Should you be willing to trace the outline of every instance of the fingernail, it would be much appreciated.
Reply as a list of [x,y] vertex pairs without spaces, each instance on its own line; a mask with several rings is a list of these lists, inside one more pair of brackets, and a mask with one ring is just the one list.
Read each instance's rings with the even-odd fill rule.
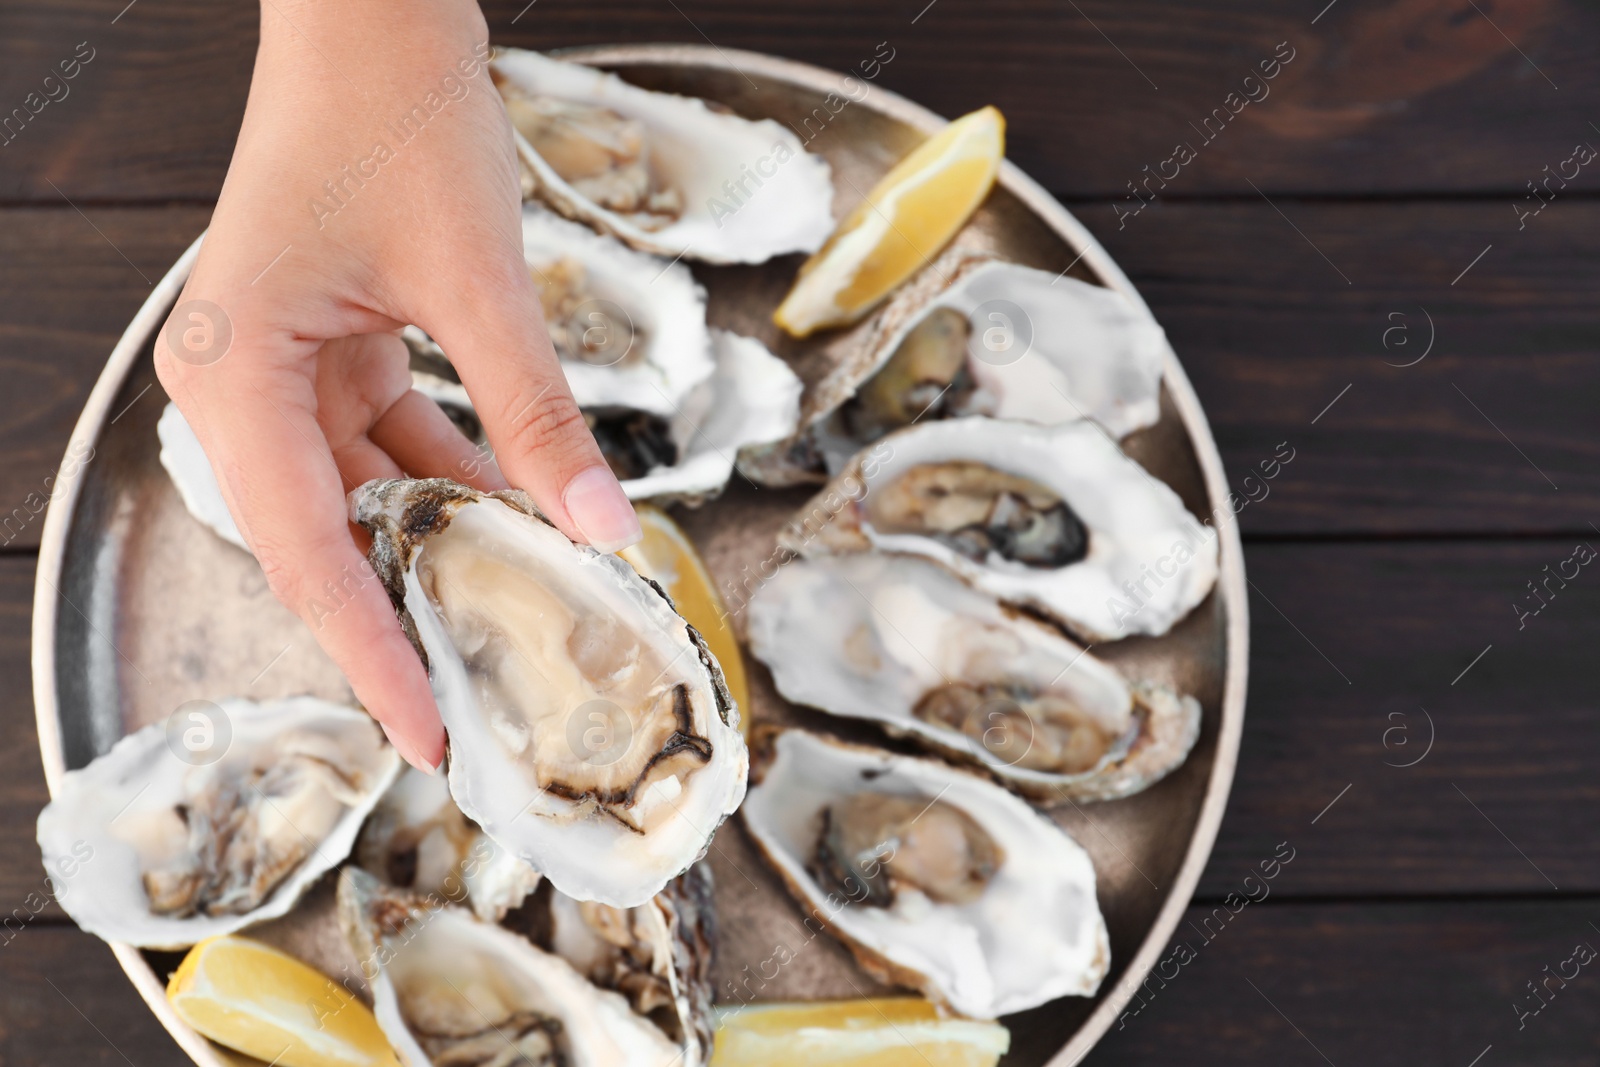
[[380,723],[381,728],[391,744],[406,762],[423,773],[433,776],[437,773],[438,765],[430,765],[428,761],[422,758],[410,744],[397,737],[390,729],[388,725]]
[[607,467],[596,466],[584,471],[570,481],[564,493],[563,502],[572,521],[586,542],[603,552],[614,552],[638,542],[642,537],[642,529],[637,516],[617,480]]

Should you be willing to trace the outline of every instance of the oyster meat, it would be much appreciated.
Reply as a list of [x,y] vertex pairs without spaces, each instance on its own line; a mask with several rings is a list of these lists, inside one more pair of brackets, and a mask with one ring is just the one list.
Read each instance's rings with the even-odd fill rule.
[[211,706],[192,721],[180,711],[172,723],[155,723],[127,736],[83,769],[67,772],[55,797],[38,818],[38,839],[56,899],[82,928],[109,941],[166,949],[180,948],[285,914],[315,880],[349,854],[363,820],[396,775],[401,762],[371,718],[354,709],[304,697],[261,704],[232,699]]
[[462,812],[512,855],[534,867],[569,896],[626,907],[642,904],[705,853],[714,830],[743,798],[748,757],[721,671],[698,633],[677,614],[664,594],[620,559],[572,542],[547,523],[521,492],[486,494],[443,480],[370,482],[352,494],[351,516],[374,535],[370,557],[430,674],[448,737],[449,788]]
[[785,485],[817,480],[840,469],[849,457],[887,434],[915,423],[977,414],[1049,425],[1089,419],[1119,438],[1158,421],[1161,377],[1170,350],[1163,332],[1148,312],[1114,291],[1049,272],[997,260],[986,252],[958,248],[948,253],[905,286],[856,339],[841,343],[833,367],[805,395],[799,435],[765,448],[747,465],[762,484]]
[[806,911],[849,948],[863,968],[879,980],[909,986],[962,1015],[982,1020],[1026,1010],[1063,996],[1093,996],[1110,964],[1109,936],[1096,899],[1095,874],[1088,855],[1065,832],[1000,786],[937,761],[898,755],[791,729],[762,737],[743,818],[758,846]]
[[861,453],[779,534],[780,545],[799,555],[814,556],[872,549],[924,556],[945,565],[979,590],[1041,612],[1092,642],[1166,632],[1205,598],[1217,580],[1218,550],[1215,534],[1192,517],[1176,493],[1119,450],[1100,428],[1083,421],[1049,426],[976,416],[914,425],[891,435]]
[[1143,790],[1183,763],[1198,736],[1202,712],[1197,701],[1151,681],[1131,684],[1117,671],[1050,627],[979,592],[936,563],[915,557],[869,553],[792,561],[759,589],[749,604],[748,629],[751,651],[771,668],[777,689],[786,699],[847,717],[869,720],[958,762],[977,766],[1013,790],[1041,803],[1119,798]]
[[793,131],[772,120],[749,121],[698,99],[642,89],[602,71],[523,50],[498,49],[490,65],[491,74],[509,111],[531,194],[561,212],[644,251],[672,258],[682,255],[712,263],[759,263],[779,254],[816,251],[833,229],[831,169],[820,157],[808,154]]
[[407,767],[369,815],[355,850],[356,862],[390,886],[460,904],[466,901],[479,918],[492,922],[502,919],[509,910],[518,907],[540,882],[539,873],[504,850],[462,814],[451,796],[447,779]]
[[374,1015],[404,1067],[668,1067],[682,1054],[651,1023],[636,1014],[620,994],[594,986],[562,958],[536,948],[520,935],[478,919],[467,911],[386,887],[358,867],[344,870],[338,888],[339,919],[372,993]]

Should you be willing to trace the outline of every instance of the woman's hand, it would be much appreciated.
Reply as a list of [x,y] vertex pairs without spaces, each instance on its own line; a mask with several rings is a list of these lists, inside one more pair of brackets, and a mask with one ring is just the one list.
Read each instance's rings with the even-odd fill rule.
[[[550,345],[522,251],[519,184],[508,120],[487,74],[487,31],[479,10],[463,0],[264,0],[260,48],[240,136],[207,238],[155,356],[160,380],[204,444],[232,513],[279,599],[302,616],[406,760],[433,769],[444,757],[444,735],[424,670],[355,541],[346,517],[346,492],[376,476],[450,477],[482,488],[523,487],[563,532],[609,551],[638,540],[639,523],[582,421]],[[407,349],[395,333],[407,322],[421,326],[449,352],[485,425],[497,459],[481,456],[431,401],[410,390]]]

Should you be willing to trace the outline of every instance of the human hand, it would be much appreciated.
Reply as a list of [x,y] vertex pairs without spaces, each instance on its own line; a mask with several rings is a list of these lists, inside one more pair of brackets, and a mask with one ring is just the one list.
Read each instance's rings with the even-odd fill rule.
[[[264,0],[259,53],[241,132],[207,238],[154,357],[159,378],[201,440],[234,517],[278,598],[302,617],[402,755],[414,765],[432,770],[444,757],[444,735],[427,677],[346,521],[346,492],[378,476],[448,477],[483,488],[523,487],[561,531],[609,551],[639,538],[638,521],[587,429],[559,368],[522,253],[519,182],[508,120],[487,74],[487,28],[476,6],[463,0]],[[407,322],[423,327],[450,353],[496,451],[482,457],[431,401],[410,389],[407,349],[396,333]]]

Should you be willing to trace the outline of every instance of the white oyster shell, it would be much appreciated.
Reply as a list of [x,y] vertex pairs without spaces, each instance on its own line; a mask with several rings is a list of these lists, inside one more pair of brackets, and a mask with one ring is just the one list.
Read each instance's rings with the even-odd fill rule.
[[248,552],[249,548],[229,511],[212,467],[197,437],[176,404],[169,402],[156,425],[161,447],[159,457],[189,513],[225,540]]
[[533,178],[534,194],[564,214],[615,235],[636,248],[672,258],[681,255],[711,263],[759,263],[779,254],[816,251],[833,229],[831,172],[822,158],[806,152],[795,133],[772,119],[753,121],[710,108],[704,100],[642,89],[596,69],[517,49],[499,49],[491,66],[503,96],[548,97],[576,105],[602,107],[643,124],[647,141],[650,171],[662,186],[677,191],[683,214],[663,227],[649,229],[635,217],[609,211],[571,185],[518,133],[518,152]]
[[713,656],[660,590],[616,557],[572,542],[544,520],[521,493],[483,494],[448,481],[371,481],[351,495],[352,517],[374,535],[371,559],[427,665],[447,733],[450,789],[461,810],[510,853],[535,868],[568,896],[626,907],[642,904],[704,853],[717,826],[743,799],[748,760],[735,709]]
[[[771,668],[778,691],[787,699],[843,716],[874,721],[953,759],[978,766],[1005,785],[1041,803],[1112,799],[1138,792],[1168,774],[1185,759],[1198,736],[1201,714],[1198,702],[1159,685],[1132,686],[1120,673],[1051,627],[1007,608],[929,560],[870,553],[792,561],[759,588],[749,604],[748,635],[752,653]],[[920,700],[952,683],[993,686],[1017,693],[1045,694],[1068,702],[1112,744],[1092,768],[1072,774],[1024,765],[1047,726],[1002,697],[979,722],[984,732],[976,737],[914,713]]]
[[682,1067],[700,1067],[709,1060],[713,1043],[710,976],[716,943],[710,865],[701,862],[692,867],[645,904],[627,910],[589,902],[580,902],[554,891],[548,892],[548,942],[539,944],[570,962],[579,972],[603,988],[614,989],[628,997],[635,1010],[652,1019],[682,1050]]
[[[594,986],[561,957],[538,949],[518,934],[479,920],[468,911],[387,889],[361,869],[349,868],[342,874],[338,890],[340,921],[370,985],[376,1019],[405,1067],[432,1067],[434,1060],[423,1047],[429,1032],[481,1036],[494,1055],[511,1052],[504,1029],[519,1012],[552,1020],[558,1025],[554,1040],[558,1061],[573,1067],[670,1067],[682,1054],[651,1023],[635,1013],[620,994]],[[523,1062],[512,1056],[504,1062]]]
[[357,863],[389,885],[421,894],[441,897],[454,903],[469,902],[474,913],[484,921],[497,922],[510,910],[519,906],[541,881],[539,873],[499,846],[462,814],[451,796],[447,778],[407,767],[384,795],[367,820],[355,852]]
[[[794,729],[772,738],[770,760],[760,767],[741,813],[757,844],[810,914],[850,948],[864,968],[882,980],[911,986],[962,1015],[983,1020],[1032,1008],[1064,996],[1094,995],[1110,963],[1109,935],[1097,903],[1095,872],[1087,853],[1062,830],[1002,787],[942,763],[848,744]],[[846,899],[818,884],[808,868],[822,831],[821,814],[830,803],[866,790],[947,803],[973,819],[998,845],[1004,858],[977,900],[963,904],[936,901],[915,890],[901,889],[888,908]]]
[[[1122,452],[1096,425],[1081,421],[1051,427],[976,416],[915,425],[888,436],[856,456],[780,535],[780,544],[802,556],[876,549],[925,556],[946,566],[974,586],[1001,599],[1038,610],[1091,641],[1119,639],[1133,634],[1162,635],[1198,605],[1214,586],[1218,570],[1217,538],[1188,512],[1175,492]],[[885,490],[914,468],[960,462],[977,463],[1039,484],[1063,500],[1088,531],[1087,556],[1057,568],[1030,566],[992,554],[979,562],[920,532],[881,532],[873,526],[873,513]]]
[[[213,717],[214,739],[232,731],[225,752],[211,763],[197,765],[176,753],[189,751],[166,723],[155,723],[125,737],[84,768],[66,773],[55,797],[38,817],[38,840],[56,899],[83,929],[106,940],[159,949],[177,949],[286,914],[309,886],[349,854],[364,819],[398,772],[401,761],[370,717],[358,710],[307,697],[258,704],[238,699],[218,702],[225,728]],[[308,855],[253,909],[243,914],[174,916],[152,914],[144,882],[144,872],[166,868],[185,854],[188,845],[185,819],[177,811],[209,787],[280,765],[291,753],[301,753],[342,773],[349,786],[339,795],[268,796],[246,783],[241,799],[251,805],[260,837],[315,841]],[[296,799],[317,801],[314,825]],[[204,724],[180,721],[172,729],[204,729]],[[201,859],[202,870],[212,870],[217,860]]]
[[[667,418],[669,434],[679,453],[674,463],[654,468],[640,477],[622,479],[620,483],[629,500],[698,505],[720,493],[750,450],[789,437],[797,424],[802,383],[790,367],[755,339],[714,328],[710,332],[716,372],[694,388]],[[481,423],[462,384],[432,372],[413,369],[413,387],[433,399],[482,444]],[[413,342],[415,348],[426,340],[424,334]]]
[[680,501],[694,506],[719,493],[731,477],[743,450],[777,441],[792,433],[797,421],[802,384],[791,368],[757,340],[715,328],[712,332],[716,363],[716,374],[687,397],[671,419],[671,433],[679,451],[677,463],[652,470],[642,477],[622,480],[622,487],[631,500]]
[[706,295],[687,267],[632,250],[619,241],[533,206],[523,213],[524,254],[536,284],[550,284],[562,259],[576,262],[585,272],[586,303],[605,301],[620,309],[626,320],[615,324],[594,309],[577,316],[591,331],[623,330],[626,354],[610,365],[592,365],[564,357],[561,366],[578,406],[619,405],[670,416],[689,393],[712,375],[715,368],[711,341],[706,324]]

